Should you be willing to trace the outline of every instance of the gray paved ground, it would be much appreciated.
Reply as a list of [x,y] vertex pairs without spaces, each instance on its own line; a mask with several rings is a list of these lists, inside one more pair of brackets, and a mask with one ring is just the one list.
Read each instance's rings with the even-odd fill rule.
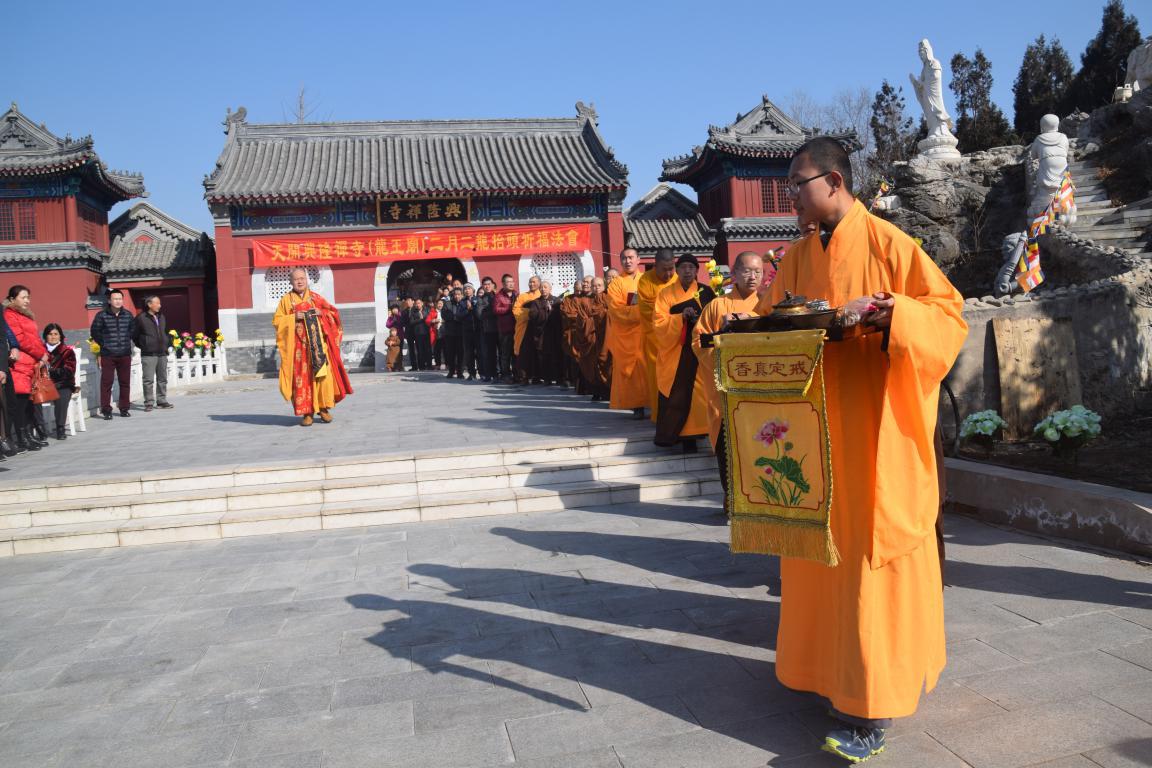
[[131,418],[89,419],[88,431],[39,451],[0,463],[0,486],[45,478],[116,475],[175,467],[211,466],[266,461],[450,449],[573,438],[585,438],[652,433],[651,423],[631,421],[630,413],[615,411],[563,388],[538,386],[523,388],[446,379],[443,373],[352,375],[354,394],[336,407],[333,424],[301,428],[273,379],[231,381],[173,393],[174,410],[146,412],[133,409]]
[[[57,766],[234,766],[276,768],[379,766],[660,766],[831,766],[839,762],[814,750],[828,723],[818,707],[774,683],[773,660],[779,586],[772,558],[729,555],[713,499],[507,517],[0,560],[0,763],[7,768]],[[1148,568],[950,516],[947,604],[950,661],[945,677],[914,718],[900,723],[877,766],[1087,768],[1152,765],[1152,592]]]

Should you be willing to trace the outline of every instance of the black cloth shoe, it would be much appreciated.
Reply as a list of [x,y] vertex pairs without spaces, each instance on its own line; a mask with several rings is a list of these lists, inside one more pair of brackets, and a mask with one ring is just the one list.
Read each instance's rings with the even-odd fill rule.
[[123,417],[130,417],[131,415],[129,410],[120,410],[120,416]]
[[113,417],[111,412],[109,411],[107,412],[102,412],[101,416],[105,420],[112,420]]
[[48,445],[48,442],[46,437],[37,426],[29,426],[27,429],[27,438],[29,442],[37,445],[42,448]]
[[149,404],[146,404],[144,408],[145,413],[146,412],[151,412],[153,409],[153,405]]
[[63,440],[67,439],[66,429],[62,426],[57,426],[55,435],[57,440]]
[[0,452],[5,456],[10,457],[15,456],[19,452],[14,444],[6,439],[0,437]]
[[171,403],[168,402],[156,403],[156,408],[161,409],[170,409],[174,407]]

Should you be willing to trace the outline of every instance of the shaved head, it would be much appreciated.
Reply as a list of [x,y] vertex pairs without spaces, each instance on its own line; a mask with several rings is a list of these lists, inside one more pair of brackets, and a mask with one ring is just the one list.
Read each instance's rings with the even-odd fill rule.
[[793,157],[794,161],[803,158],[822,173],[829,172],[835,172],[842,177],[845,191],[852,193],[853,187],[853,178],[851,165],[848,153],[840,142],[830,137],[822,136],[811,139],[802,145]]
[[742,268],[746,267],[750,268],[754,264],[758,263],[762,265],[762,257],[758,254],[752,251],[745,251],[738,254],[732,265],[732,271],[734,272]]
[[662,248],[657,250],[654,257],[654,261],[657,266],[663,263],[670,263],[674,264],[676,258],[672,250],[667,248]]

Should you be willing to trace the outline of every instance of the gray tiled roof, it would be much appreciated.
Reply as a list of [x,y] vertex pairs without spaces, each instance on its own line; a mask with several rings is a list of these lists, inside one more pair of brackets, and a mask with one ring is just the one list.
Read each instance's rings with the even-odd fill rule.
[[800,231],[794,217],[750,217],[746,218],[722,218],[717,230],[722,238],[729,241],[738,240],[791,240],[800,236]]
[[214,246],[207,235],[177,220],[146,202],[139,202],[116,218],[108,227],[113,238],[106,274],[111,278],[153,277],[204,276]]
[[86,268],[99,273],[109,256],[85,243],[62,243],[25,244],[0,246],[0,271],[21,271],[45,269]]
[[629,207],[626,215],[631,219],[682,218],[693,218],[698,212],[697,204],[677,190],[664,183],[659,183]]
[[670,248],[677,251],[689,251],[697,253],[713,251],[715,242],[714,237],[701,216],[691,218],[667,219],[625,219],[625,236],[627,245],[642,253],[653,251],[659,248]]
[[[708,139],[704,146],[694,147],[690,153],[663,161],[663,172],[659,180],[682,182],[689,178],[715,154],[731,155],[743,157],[789,159],[805,141],[817,135],[814,131],[806,129],[782,111],[764,95],[760,104],[748,112],[738,115],[732,124],[725,126],[708,126]],[[860,147],[854,131],[828,134],[844,143],[851,151]]]
[[243,108],[226,119],[228,137],[214,172],[203,181],[209,202],[350,198],[385,194],[413,196],[484,191],[506,193],[549,191],[576,192],[623,191],[627,186],[627,168],[616,160],[596,129],[596,113],[579,103],[575,118],[366,122],[262,125],[246,123]]
[[129,242],[117,237],[112,245],[105,273],[110,278],[124,279],[130,277],[163,276],[167,277],[186,276],[203,276],[205,268],[205,254],[200,242],[187,240],[169,241]]
[[125,200],[146,195],[142,175],[109,170],[95,153],[93,140],[90,136],[75,140],[68,137],[62,139],[53,134],[44,126],[35,124],[19,111],[14,102],[9,109],[0,119],[0,177],[55,175],[78,170],[86,173],[115,199]]

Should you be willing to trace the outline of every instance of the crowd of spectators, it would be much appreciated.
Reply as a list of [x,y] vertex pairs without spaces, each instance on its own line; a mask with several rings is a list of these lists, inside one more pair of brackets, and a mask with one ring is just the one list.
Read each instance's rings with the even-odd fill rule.
[[[48,447],[51,436],[60,441],[67,439],[69,405],[78,397],[77,355],[60,324],[52,321],[40,327],[33,310],[31,290],[22,284],[9,287],[0,316],[0,427],[0,461]],[[98,350],[100,369],[100,413],[105,420],[112,420],[112,384],[119,383],[117,406],[121,417],[131,416],[130,381],[134,348],[140,348],[146,411],[173,408],[167,399],[167,369],[168,335],[159,297],[147,296],[144,311],[135,317],[124,305],[122,291],[111,290],[107,306],[95,316],[90,329],[90,339]]]
[[[494,278],[484,277],[478,287],[447,276],[435,295],[404,297],[390,306],[387,324],[389,331],[387,360],[390,371],[444,371],[448,378],[511,385],[556,385],[570,387],[597,400],[607,399],[608,361],[603,349],[607,311],[604,278],[584,278],[562,297],[555,294],[551,283],[532,276],[525,292],[518,291],[514,277],[504,274],[498,287]],[[584,357],[590,364],[581,368]]]

